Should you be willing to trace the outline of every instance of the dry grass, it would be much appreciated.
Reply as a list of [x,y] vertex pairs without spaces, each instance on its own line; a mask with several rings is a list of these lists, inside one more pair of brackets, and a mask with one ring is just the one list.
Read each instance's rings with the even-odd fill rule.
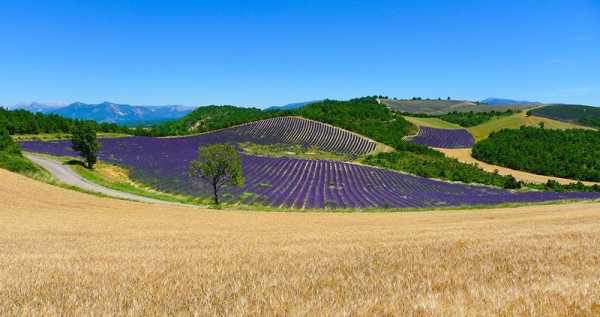
[[350,214],[314,213],[216,212],[180,207],[157,206],[99,198],[46,185],[0,170],[0,315],[360,315],[540,315],[600,315],[600,204],[558,205],[484,211]]

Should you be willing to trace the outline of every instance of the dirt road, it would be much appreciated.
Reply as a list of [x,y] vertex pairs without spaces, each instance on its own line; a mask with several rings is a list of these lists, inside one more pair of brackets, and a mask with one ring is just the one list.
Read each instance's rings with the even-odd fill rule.
[[30,153],[26,153],[25,156],[32,161],[46,170],[55,178],[59,181],[65,184],[83,189],[92,192],[100,193],[111,197],[136,201],[150,203],[172,205],[178,205],[176,203],[155,199],[119,191],[98,185],[85,179],[76,173],[67,165],[62,164],[56,161],[39,156]]

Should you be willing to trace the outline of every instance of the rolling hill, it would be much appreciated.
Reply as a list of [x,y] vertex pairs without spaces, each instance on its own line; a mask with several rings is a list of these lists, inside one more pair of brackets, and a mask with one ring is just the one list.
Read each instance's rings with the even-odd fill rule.
[[579,124],[587,126],[600,128],[600,107],[587,106],[583,105],[554,104],[543,107],[530,110],[531,114],[539,117],[543,117],[566,122]]
[[381,99],[380,101],[386,105],[391,109],[395,111],[407,113],[418,113],[434,115],[440,115],[452,112],[484,112],[514,110],[521,110],[530,109],[533,105],[500,105],[494,106],[471,101],[451,100],[401,100]]
[[542,122],[547,129],[587,129],[586,127],[579,125],[536,116],[529,116],[524,112],[516,113],[510,116],[498,117],[475,127],[468,128],[469,132],[474,136],[477,141],[487,138],[492,132],[496,132],[505,129],[517,129],[523,126],[539,126]]

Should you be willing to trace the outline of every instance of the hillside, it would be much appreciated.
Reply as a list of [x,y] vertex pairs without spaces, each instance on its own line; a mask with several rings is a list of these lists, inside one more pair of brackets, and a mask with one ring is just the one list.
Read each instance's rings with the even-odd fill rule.
[[487,138],[491,133],[499,131],[503,129],[517,129],[523,126],[539,126],[542,122],[546,129],[580,129],[585,128],[583,126],[535,116],[529,116],[524,112],[512,114],[511,116],[499,117],[493,119],[480,125],[468,128],[469,132],[474,136],[477,141]]
[[576,180],[600,182],[600,133],[588,130],[554,130],[529,127],[521,127],[520,129],[510,130],[504,130],[494,133],[487,139],[477,143],[473,148],[473,157],[488,163],[542,175],[554,176]]
[[256,108],[246,108],[227,105],[219,106],[213,105],[209,106],[200,107],[196,109],[182,118],[174,121],[153,126],[147,133],[153,136],[187,135],[207,132],[227,128],[234,126],[290,114],[293,112],[275,111],[266,111]]
[[379,104],[375,98],[371,97],[364,97],[344,101],[326,100],[322,102],[312,104],[296,111],[297,115],[310,119],[330,124],[365,136],[374,140],[396,148],[403,147],[403,143],[402,138],[416,132],[416,127],[401,116],[388,110],[384,105]]
[[530,111],[531,114],[539,117],[543,117],[561,121],[583,125],[591,127],[600,128],[600,107],[596,107],[580,105],[576,105],[556,104],[534,109]]
[[289,110],[294,110],[299,109],[314,103],[320,102],[323,100],[314,100],[312,101],[301,102],[295,103],[291,103],[286,105],[280,106],[275,106],[266,108],[265,111]]
[[495,111],[502,112],[508,110],[522,110],[531,108],[531,105],[500,105],[494,106],[475,102],[455,100],[397,100],[383,99],[380,101],[395,111],[409,113],[421,113],[435,115],[440,115],[452,112],[488,112]]
[[594,315],[599,309],[590,303],[600,303],[600,288],[597,282],[600,232],[600,204],[550,205],[462,212],[374,213],[274,213],[230,210],[225,212],[178,206],[163,206],[101,198],[63,189],[0,170],[0,241],[4,241],[2,252],[11,255],[0,257],[0,315],[106,315],[287,315],[295,312],[308,315],[335,315],[341,311],[351,315],[464,315],[482,316],[534,311],[541,315]]
[[448,122],[436,117],[417,117],[404,115],[403,118],[410,122],[416,126],[421,127],[428,127],[442,129],[463,129],[460,125],[453,123]]

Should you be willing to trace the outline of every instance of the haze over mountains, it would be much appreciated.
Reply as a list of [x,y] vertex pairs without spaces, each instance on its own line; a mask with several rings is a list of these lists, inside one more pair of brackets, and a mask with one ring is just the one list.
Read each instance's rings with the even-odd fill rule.
[[33,102],[26,104],[19,104],[13,107],[13,109],[22,109],[34,112],[39,112],[49,114],[56,114],[64,117],[73,119],[92,120],[99,122],[104,122],[121,124],[126,125],[136,124],[153,123],[170,120],[178,119],[191,112],[194,108],[177,105],[151,106],[146,106],[119,104],[109,102],[105,102],[98,104],[89,104],[78,102],[67,104],[45,103]]
[[503,98],[498,98],[490,97],[479,102],[490,105],[518,105],[516,104],[524,105],[528,105],[543,104],[539,102],[526,101],[518,100]]

